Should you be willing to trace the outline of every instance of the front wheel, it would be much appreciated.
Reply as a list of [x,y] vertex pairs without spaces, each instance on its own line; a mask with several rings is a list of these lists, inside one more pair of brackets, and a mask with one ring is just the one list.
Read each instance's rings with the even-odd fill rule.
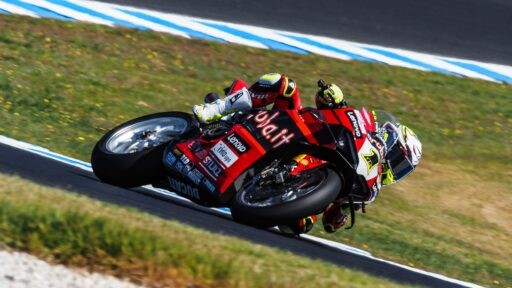
[[174,140],[196,136],[199,130],[197,122],[190,114],[181,112],[163,112],[148,115],[131,120],[116,127],[102,137],[97,143],[92,153],[91,162],[95,175],[104,182],[124,187],[134,187],[149,184],[163,177],[165,170],[162,161],[163,152],[168,143]]
[[304,171],[297,175],[293,175],[284,181],[270,181],[263,175],[266,171],[261,172],[250,180],[235,196],[231,208],[231,212],[235,221],[253,226],[262,227],[269,227],[292,222],[311,215],[320,213],[325,207],[337,197],[342,185],[342,179],[331,167],[325,166],[323,167]]

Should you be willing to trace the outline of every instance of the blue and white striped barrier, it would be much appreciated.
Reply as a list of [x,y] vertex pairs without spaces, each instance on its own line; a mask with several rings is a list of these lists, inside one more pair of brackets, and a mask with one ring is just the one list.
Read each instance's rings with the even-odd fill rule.
[[196,38],[244,45],[266,49],[282,50],[302,54],[312,53],[344,60],[355,60],[382,63],[425,71],[430,71],[497,82],[512,83],[512,67],[503,65],[452,58],[366,44],[352,42],[330,38],[289,32],[191,17],[93,1],[79,0],[0,0],[0,13],[6,13],[19,14],[34,17],[45,17],[68,21],[83,21],[112,26],[120,26],[138,29],[158,31],[188,38]]

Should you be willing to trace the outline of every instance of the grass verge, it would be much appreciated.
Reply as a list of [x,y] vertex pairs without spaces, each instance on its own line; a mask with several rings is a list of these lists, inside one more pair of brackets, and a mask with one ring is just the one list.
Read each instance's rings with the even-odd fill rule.
[[353,245],[392,260],[489,286],[510,286],[512,282],[512,175],[509,168],[512,160],[511,134],[512,118],[512,86],[369,63],[348,62],[312,55],[301,55],[178,38],[163,34],[82,24],[0,15],[0,133],[49,148],[55,151],[87,161],[95,141],[114,125],[134,117],[158,111],[175,110],[189,111],[193,104],[200,102],[207,91],[221,91],[235,76],[253,80],[263,73],[277,71],[286,73],[299,83],[305,104],[311,104],[317,78],[342,85],[350,105],[389,110],[416,131],[424,145],[424,160],[415,173],[402,183],[384,189],[375,204],[369,207],[367,215],[361,216],[355,229],[331,235],[315,230],[316,234]]
[[381,287],[403,287],[392,282],[333,265],[304,258],[230,237],[206,232],[171,221],[166,221],[134,210],[109,205],[67,192],[35,184],[17,177],[0,174],[0,228],[0,243],[16,249],[26,251],[52,261],[110,274],[154,287]]

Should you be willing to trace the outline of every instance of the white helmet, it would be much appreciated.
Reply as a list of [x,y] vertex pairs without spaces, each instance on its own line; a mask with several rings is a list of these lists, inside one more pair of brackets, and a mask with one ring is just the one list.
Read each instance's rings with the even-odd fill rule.
[[382,184],[390,184],[399,181],[413,171],[420,161],[422,154],[422,145],[416,134],[408,127],[404,125],[394,126],[396,125],[385,125],[387,132],[386,142],[387,146],[387,153],[385,157],[385,161],[389,170],[386,174],[386,183]]

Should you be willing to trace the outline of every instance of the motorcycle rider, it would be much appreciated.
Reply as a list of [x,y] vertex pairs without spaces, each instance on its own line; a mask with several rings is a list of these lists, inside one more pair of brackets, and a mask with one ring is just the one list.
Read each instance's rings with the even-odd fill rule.
[[[244,111],[265,106],[274,103],[272,109],[293,109],[298,110],[302,108],[299,89],[295,82],[285,75],[277,73],[270,73],[262,76],[253,84],[249,87],[242,79],[235,79],[231,86],[225,90],[226,97],[222,99],[215,93],[210,93],[205,96],[205,104],[194,105],[193,112],[201,123],[210,123],[236,111]],[[376,132],[367,133],[367,136],[380,143],[385,147],[384,157],[380,160],[381,166],[377,189],[368,195],[362,195],[363,203],[369,203],[375,200],[381,186],[396,183],[414,170],[421,157],[421,143],[412,130],[404,125],[400,125],[400,130],[390,124],[386,126],[378,127]],[[325,84],[322,79],[318,81],[319,89],[315,96],[315,102],[318,109],[330,109],[348,107],[341,88],[335,84]],[[323,227],[326,232],[333,233],[346,224],[347,220],[347,211],[350,206],[346,199],[338,199],[328,205],[324,211],[322,218]],[[309,232],[317,221],[316,215],[311,215],[294,223],[278,226],[283,233],[295,235]],[[300,155],[293,160],[298,163],[307,155]]]
[[205,98],[205,104],[201,104],[193,106],[193,111],[199,121],[203,123],[210,123],[220,119],[224,116],[236,111],[245,111],[250,109],[263,107],[273,103],[272,109],[295,109],[297,110],[302,108],[299,89],[293,80],[284,75],[277,73],[269,73],[262,76],[253,84],[249,87],[246,82],[240,79],[235,79],[230,87],[225,89],[226,98],[222,99],[214,92],[208,93]]

